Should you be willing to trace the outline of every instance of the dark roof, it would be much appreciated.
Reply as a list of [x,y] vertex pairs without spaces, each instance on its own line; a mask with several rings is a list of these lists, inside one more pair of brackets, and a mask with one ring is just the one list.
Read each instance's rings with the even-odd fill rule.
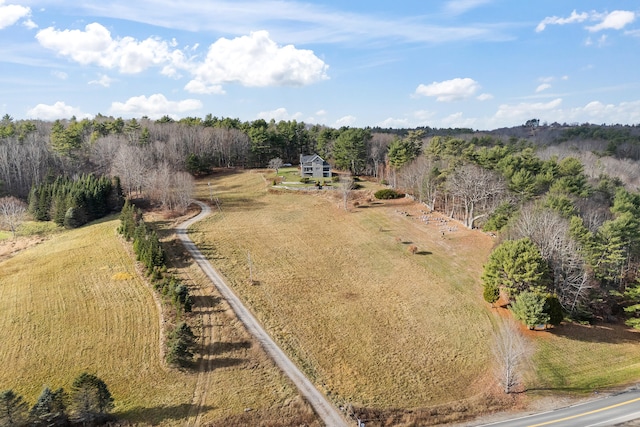
[[301,164],[306,163],[312,162],[315,158],[319,158],[323,163],[324,161],[320,156],[316,154],[311,154],[313,155],[301,155],[300,162]]

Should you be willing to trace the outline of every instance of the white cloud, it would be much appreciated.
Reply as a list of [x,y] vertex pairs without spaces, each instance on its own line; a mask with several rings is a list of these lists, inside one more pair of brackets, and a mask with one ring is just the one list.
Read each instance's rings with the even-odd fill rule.
[[440,127],[463,128],[473,128],[477,121],[477,119],[473,118],[464,118],[462,112],[457,112],[446,117],[440,120]]
[[571,14],[568,18],[561,18],[556,16],[548,17],[544,18],[537,26],[535,31],[538,32],[544,31],[547,25],[562,25],[574,23],[580,23],[590,18],[590,16],[588,13],[584,12],[578,14],[574,9]]
[[194,87],[197,83],[207,86],[225,83],[237,83],[249,87],[282,86],[305,86],[328,78],[327,73],[328,66],[310,50],[297,49],[294,45],[279,46],[271,39],[267,31],[256,31],[247,36],[243,36],[232,39],[221,38],[210,46],[206,59],[192,70],[194,77]]
[[215,84],[211,85],[207,85],[197,80],[191,80],[185,85],[184,89],[190,93],[205,94],[225,94],[225,92],[221,85]]
[[[4,0],[0,0],[0,30],[15,24],[19,20],[26,17],[29,17],[31,13],[31,9],[28,7],[18,5],[8,4],[6,6]],[[25,22],[29,22],[29,20]]]
[[27,111],[27,117],[35,119],[50,121],[58,119],[67,119],[73,116],[80,118],[91,118],[92,116],[83,112],[78,108],[66,105],[64,102],[59,101],[52,105],[39,104]]
[[318,110],[315,114],[315,115],[320,116],[322,117],[327,115],[327,112],[325,110],[321,109],[322,110]]
[[547,83],[542,83],[544,84],[540,84],[536,89],[536,92],[541,92],[548,89],[552,87],[551,84]]
[[432,119],[436,116],[436,113],[432,111],[424,110],[418,110],[413,113],[413,116],[417,119],[422,123]]
[[275,110],[262,112],[258,113],[257,116],[258,119],[263,119],[267,121],[273,119],[277,122],[282,120],[286,121],[293,120],[297,120],[304,115],[300,111],[293,114],[289,114],[286,109],[281,107]]
[[101,73],[99,79],[89,81],[88,84],[93,85],[99,85],[105,87],[110,87],[111,84],[114,80],[108,76]]
[[125,102],[113,102],[109,111],[110,114],[127,116],[128,117],[138,117],[146,115],[152,119],[157,119],[163,116],[167,115],[174,118],[178,117],[179,113],[184,113],[201,109],[202,105],[201,101],[194,99],[187,99],[179,101],[169,101],[163,94],[155,94],[148,97],[144,95],[130,98]]
[[487,93],[482,93],[484,94],[480,94],[476,99],[480,101],[485,101],[493,99],[495,97],[491,94]]
[[577,107],[563,111],[562,117],[562,121],[571,122],[578,122],[580,123],[587,122],[599,124],[604,123],[614,124],[619,123],[640,123],[640,101],[627,102],[623,102],[619,104],[605,104],[599,101],[591,101],[583,107]]
[[349,126],[355,123],[357,119],[353,116],[352,115],[348,115],[342,117],[337,120],[336,119],[335,126],[338,127]]
[[538,32],[545,30],[547,25],[562,25],[576,23],[581,23],[587,21],[600,21],[598,24],[585,27],[589,32],[596,32],[607,29],[620,30],[634,21],[636,17],[636,13],[631,11],[616,10],[610,13],[599,13],[594,11],[578,13],[574,10],[568,18],[562,18],[555,16],[544,18],[537,26],[535,31]]
[[377,124],[379,127],[384,128],[406,128],[410,127],[410,124],[408,119],[400,119],[390,117]]
[[52,75],[57,78],[62,80],[66,80],[68,78],[68,74],[65,72],[57,70],[55,70],[51,72]]
[[171,51],[169,44],[157,38],[149,38],[139,41],[131,37],[113,39],[108,29],[98,23],[87,24],[84,30],[57,30],[51,26],[36,33],[36,38],[43,47],[56,51],[60,55],[69,57],[73,60],[84,65],[93,64],[109,69],[118,68],[120,72],[129,74],[142,72],[149,67],[177,62],[180,67],[185,57],[179,52]]
[[[496,123],[500,126],[513,126],[514,124],[523,123],[527,120],[536,117],[542,120],[552,121],[560,121],[554,111],[559,108],[562,103],[562,99],[558,98],[546,103],[522,103],[514,105],[504,104],[500,105],[494,117]],[[555,114],[548,114],[544,117],[544,113],[549,113],[553,111]]]
[[30,19],[27,19],[23,21],[23,25],[27,28],[29,29],[33,29],[38,28],[38,26],[35,22]]
[[447,102],[465,99],[473,96],[480,86],[476,81],[470,78],[454,78],[454,79],[438,82],[434,82],[429,85],[420,84],[415,91],[415,95],[420,95],[425,96],[436,97],[437,101]]
[[586,28],[591,32],[595,32],[607,29],[612,29],[619,30],[623,28],[634,21],[636,16],[634,12],[628,11],[616,10],[606,15],[599,24],[592,26]]

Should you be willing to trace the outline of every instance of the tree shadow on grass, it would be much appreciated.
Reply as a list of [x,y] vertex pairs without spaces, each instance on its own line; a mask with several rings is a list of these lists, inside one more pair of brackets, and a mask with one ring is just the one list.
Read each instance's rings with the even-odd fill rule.
[[[133,422],[142,422],[152,425],[157,425],[166,421],[186,419],[191,411],[196,410],[196,405],[188,404],[182,404],[178,405],[162,406],[148,408],[142,407],[136,407],[128,410],[112,414],[120,420],[125,420]],[[204,412],[214,409],[213,406],[206,405],[198,408]]]
[[216,342],[210,345],[210,351],[214,354],[220,354],[232,351],[243,349],[248,349],[252,347],[252,343],[249,341],[241,341],[237,342]]
[[[204,364],[204,370],[207,372],[215,371],[217,369],[227,368],[244,365],[247,361],[247,359],[230,357],[213,357],[210,362]],[[195,361],[192,367],[193,369],[197,369],[197,366],[202,362],[202,358]],[[211,356],[205,356],[205,359],[211,358]],[[205,350],[205,354],[211,354]]]
[[617,344],[628,343],[640,343],[640,331],[634,330],[623,324],[617,323],[606,324],[600,323],[589,325],[583,325],[575,323],[564,323],[548,331],[550,333],[562,337],[573,340],[588,342]]
[[216,296],[204,295],[199,296],[191,295],[192,306],[195,308],[211,308],[216,306],[221,302],[221,298]]

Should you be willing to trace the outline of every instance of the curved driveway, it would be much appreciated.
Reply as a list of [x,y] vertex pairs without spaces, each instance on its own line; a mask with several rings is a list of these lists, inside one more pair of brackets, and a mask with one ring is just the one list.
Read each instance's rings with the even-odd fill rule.
[[347,423],[340,413],[283,352],[229,287],[218,273],[198,249],[188,235],[187,230],[189,226],[210,214],[212,210],[204,203],[195,201],[201,208],[200,214],[179,225],[176,230],[177,235],[198,265],[212,282],[234,311],[237,317],[257,340],[282,371],[289,377],[325,424],[330,427],[346,427]]

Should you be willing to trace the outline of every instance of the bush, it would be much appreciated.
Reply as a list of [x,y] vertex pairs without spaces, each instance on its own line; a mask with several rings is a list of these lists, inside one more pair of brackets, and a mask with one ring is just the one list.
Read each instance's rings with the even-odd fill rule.
[[311,181],[309,177],[302,177],[301,179],[300,177],[300,182],[304,184],[308,184]]
[[395,199],[404,197],[404,194],[400,193],[395,190],[391,189],[382,189],[377,191],[374,195],[376,199]]

